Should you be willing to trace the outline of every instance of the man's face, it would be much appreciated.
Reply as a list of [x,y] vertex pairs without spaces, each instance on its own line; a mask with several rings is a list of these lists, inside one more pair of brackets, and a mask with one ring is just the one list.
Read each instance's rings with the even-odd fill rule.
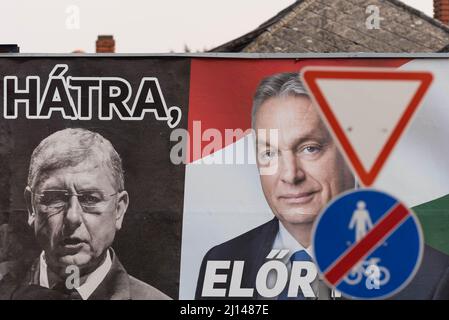
[[[88,159],[75,166],[57,169],[41,174],[35,184],[31,198],[31,206],[35,214],[31,214],[30,223],[34,225],[35,234],[39,244],[45,252],[48,265],[54,269],[59,270],[70,265],[76,265],[82,270],[89,270],[96,267],[101,261],[107,248],[112,244],[116,231],[120,229],[124,214],[128,204],[128,196],[126,191],[117,193],[110,170],[103,165],[97,164],[95,160]],[[64,194],[56,190],[67,191],[68,196]],[[82,195],[78,197],[73,194]]]
[[[307,97],[287,96],[272,98],[264,102],[256,114],[255,130],[263,129],[267,130],[267,134],[259,135],[257,139],[257,155],[262,187],[269,206],[280,221],[289,224],[311,223],[331,199],[341,192],[354,186],[354,179],[349,169],[346,165],[333,140],[320,118],[316,108]],[[269,129],[278,129],[278,139],[270,139]],[[263,174],[264,171],[271,174]]]

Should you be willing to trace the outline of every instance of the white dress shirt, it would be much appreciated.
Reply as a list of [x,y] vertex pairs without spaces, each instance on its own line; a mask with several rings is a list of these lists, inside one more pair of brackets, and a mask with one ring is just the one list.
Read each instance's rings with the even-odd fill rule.
[[291,256],[297,251],[304,250],[313,258],[312,246],[305,248],[291,235],[282,223],[278,221],[279,226],[279,230],[276,236],[272,249],[288,249],[289,253],[286,257],[282,260],[288,263]]
[[[112,260],[108,249],[106,257],[102,264],[100,266],[87,276],[86,281],[79,287],[75,288],[78,292],[83,300],[87,300],[104,279],[110,270],[112,265]],[[49,288],[49,283],[48,276],[47,265],[44,252],[42,252],[40,256],[39,282],[41,287]]]

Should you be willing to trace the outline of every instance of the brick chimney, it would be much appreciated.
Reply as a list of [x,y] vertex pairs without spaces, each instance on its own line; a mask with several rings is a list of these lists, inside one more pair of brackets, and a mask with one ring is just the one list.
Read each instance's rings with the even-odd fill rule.
[[96,53],[114,53],[115,51],[115,41],[112,35],[99,35],[96,42]]
[[445,24],[449,24],[449,0],[434,0],[434,18]]

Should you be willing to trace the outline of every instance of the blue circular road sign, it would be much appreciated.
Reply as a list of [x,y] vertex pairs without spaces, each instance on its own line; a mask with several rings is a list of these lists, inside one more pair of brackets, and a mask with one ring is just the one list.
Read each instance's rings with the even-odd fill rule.
[[405,287],[415,274],[420,264],[423,251],[423,238],[421,228],[418,220],[413,213],[399,201],[387,193],[371,189],[362,189],[348,192],[336,198],[329,205],[316,220],[313,231],[313,244],[315,259],[318,269],[328,284],[336,288],[348,297],[364,299],[375,299],[386,298],[395,294]]

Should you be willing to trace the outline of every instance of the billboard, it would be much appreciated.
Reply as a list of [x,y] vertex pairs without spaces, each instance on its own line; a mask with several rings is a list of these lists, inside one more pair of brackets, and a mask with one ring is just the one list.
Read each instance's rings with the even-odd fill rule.
[[[368,57],[222,56],[18,56],[0,56],[0,183],[4,191],[0,196],[0,298],[34,298],[53,299],[66,298],[69,293],[56,290],[61,282],[83,299],[282,299],[285,289],[274,290],[280,273],[267,271],[265,276],[258,276],[272,250],[287,250],[279,260],[288,266],[296,249],[303,249],[312,257],[311,234],[314,220],[334,198],[361,185],[348,160],[302,79],[304,68],[346,68],[430,73],[433,80],[401,137],[396,143],[372,187],[394,195],[418,215],[426,244],[420,266],[414,280],[393,298],[438,299],[449,297],[449,214],[449,147],[447,143],[449,114],[447,93],[449,64],[448,58]],[[377,92],[365,92],[367,103],[380,96],[384,102],[399,100],[400,90],[392,85]],[[297,284],[299,292],[310,290],[303,298],[319,298],[322,283],[314,278],[305,285]],[[370,111],[381,121],[391,119],[390,108],[371,103]],[[348,87],[337,92],[335,97],[354,101],[357,95]],[[331,288],[327,298],[340,299],[342,295]]]

